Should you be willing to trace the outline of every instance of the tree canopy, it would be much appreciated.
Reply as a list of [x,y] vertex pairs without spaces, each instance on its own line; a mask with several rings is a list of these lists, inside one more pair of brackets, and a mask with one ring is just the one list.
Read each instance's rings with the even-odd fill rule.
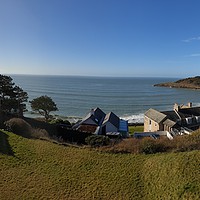
[[32,100],[31,102],[30,100],[32,110],[35,111],[39,112],[40,114],[44,116],[47,121],[50,117],[50,112],[53,111],[57,111],[58,109],[55,103],[51,98],[51,97],[46,96],[46,95],[42,96],[41,96]]
[[28,95],[27,92],[23,91],[23,89],[13,83],[13,79],[9,76],[3,75],[0,74],[0,111],[6,114],[11,113],[16,113],[22,115],[23,115],[23,110],[24,112],[26,110],[26,106],[25,101],[26,103],[28,99]]

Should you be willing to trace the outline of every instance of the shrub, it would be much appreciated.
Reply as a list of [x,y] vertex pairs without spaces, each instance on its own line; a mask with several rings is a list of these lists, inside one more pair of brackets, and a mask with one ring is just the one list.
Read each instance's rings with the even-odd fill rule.
[[20,118],[13,118],[5,122],[6,130],[7,130],[14,133],[24,137],[26,137],[30,138],[31,136],[31,130],[32,128],[29,123],[28,123],[22,119]]
[[200,150],[200,130],[198,130],[190,135],[178,136],[176,136],[173,140],[169,140],[169,139],[165,137],[161,137],[155,140],[148,137],[140,139],[132,138],[125,139],[120,142],[113,145],[110,145],[106,147],[104,147],[100,148],[104,151],[115,153],[133,153],[137,154],[138,153],[151,154],[161,152],[182,152],[196,150]]
[[20,118],[13,118],[5,122],[6,130],[7,130],[14,133],[19,135],[23,137],[29,138],[34,137],[32,138],[37,138],[48,137],[48,134],[46,130],[42,129],[34,128],[28,123],[24,120]]
[[58,124],[63,123],[63,120],[59,118],[55,119],[49,120],[49,123],[52,124]]
[[162,151],[162,144],[158,143],[157,140],[156,140],[149,138],[145,138],[141,140],[139,148],[140,148],[140,152],[142,153],[149,154],[157,153]]
[[33,128],[32,128],[31,132],[31,136],[35,138],[43,138],[47,139],[48,138],[49,140],[49,135],[47,131],[45,129]]
[[61,124],[65,125],[69,127],[71,127],[71,123],[67,120],[63,120],[59,118],[55,119],[54,119],[48,122],[51,124],[56,124],[57,125]]
[[96,147],[108,145],[110,142],[110,141],[109,137],[101,135],[93,135],[88,137],[85,139],[85,141],[86,143],[91,146]]

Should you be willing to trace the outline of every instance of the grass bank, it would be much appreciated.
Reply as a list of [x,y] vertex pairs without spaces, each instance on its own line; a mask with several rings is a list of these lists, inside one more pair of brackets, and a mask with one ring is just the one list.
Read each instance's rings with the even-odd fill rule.
[[200,199],[200,151],[195,151],[180,153],[171,153],[148,155],[118,154],[110,154],[88,149],[62,146],[45,141],[24,138],[15,134],[1,131],[0,134],[0,200],[19,199],[143,199],[147,200],[158,199],[168,200],[189,199],[194,200]]

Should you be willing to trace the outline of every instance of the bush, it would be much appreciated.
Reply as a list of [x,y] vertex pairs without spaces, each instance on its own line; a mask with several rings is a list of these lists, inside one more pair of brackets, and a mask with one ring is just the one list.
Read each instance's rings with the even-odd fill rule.
[[141,153],[150,154],[157,153],[162,151],[162,144],[158,143],[157,140],[156,140],[149,138],[145,138],[141,140],[140,146],[139,149],[140,147],[140,151]]
[[31,125],[24,120],[20,118],[13,118],[5,122],[6,130],[7,130],[14,133],[19,135],[23,137],[29,138],[34,137],[32,138],[37,138],[48,137],[48,134],[46,130],[42,129],[33,128]]
[[108,145],[110,142],[110,141],[109,137],[101,135],[93,135],[88,137],[85,139],[85,141],[86,143],[91,146],[96,147]]
[[169,139],[165,137],[161,137],[158,139],[152,139],[148,137],[140,139],[132,138],[125,139],[118,143],[111,146],[103,147],[101,149],[108,152],[117,153],[132,153],[139,154],[137,153],[151,154],[161,152],[182,152],[196,150],[200,150],[200,130],[198,130],[190,135],[180,136],[176,136],[173,140],[169,140]]
[[67,120],[63,120],[59,118],[55,119],[54,119],[48,122],[51,124],[56,124],[57,125],[61,124],[65,125],[69,127],[71,127],[71,123]]
[[14,133],[24,137],[30,138],[31,136],[31,130],[32,128],[29,123],[28,123],[22,119],[20,118],[13,118],[5,122],[6,130],[7,130]]

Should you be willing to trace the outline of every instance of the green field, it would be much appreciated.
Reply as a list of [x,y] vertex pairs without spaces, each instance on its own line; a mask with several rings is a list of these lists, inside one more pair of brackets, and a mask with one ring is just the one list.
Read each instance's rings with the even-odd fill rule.
[[2,131],[0,134],[0,200],[27,199],[111,199],[124,199],[137,199],[152,200],[156,199],[169,200],[184,199],[195,200],[200,199],[200,151],[195,151],[180,153],[167,153],[150,155],[116,154],[103,153],[96,150],[91,150],[87,148],[81,148],[59,145],[51,142],[35,139],[27,139],[14,134]]
[[144,130],[144,126],[142,125],[135,125],[137,126],[132,125],[132,126],[127,127],[129,128],[129,134],[131,135],[135,133],[133,132],[143,132]]

